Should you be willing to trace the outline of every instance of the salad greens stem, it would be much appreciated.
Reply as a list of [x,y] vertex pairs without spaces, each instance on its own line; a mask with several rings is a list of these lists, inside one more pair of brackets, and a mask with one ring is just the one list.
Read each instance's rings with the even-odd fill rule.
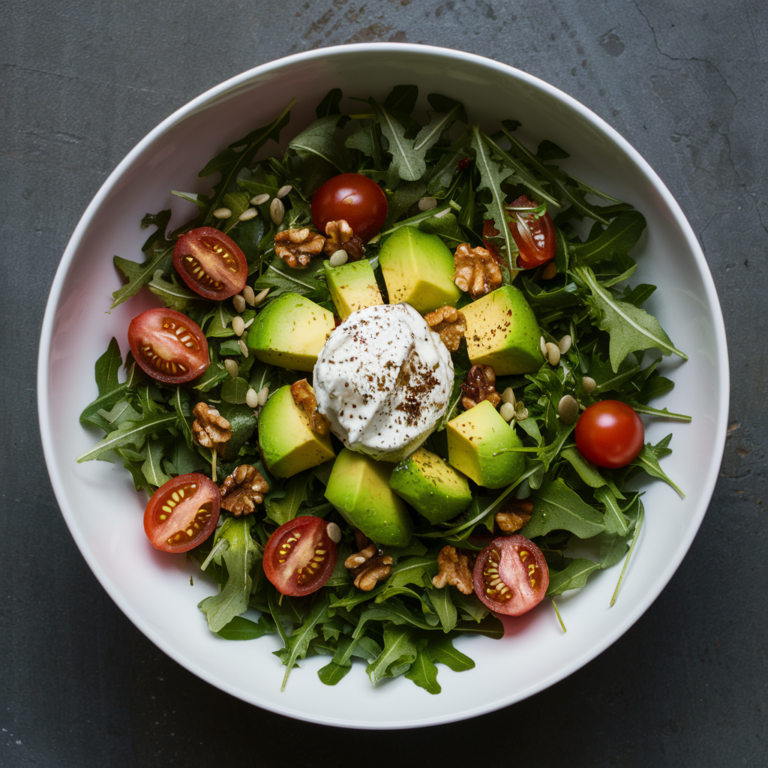
[[568,631],[565,626],[558,608],[556,602],[554,598],[551,598],[551,602],[557,617],[559,623],[561,627],[564,634]]
[[610,607],[613,607],[616,601],[622,581],[626,571],[635,546],[640,534],[644,519],[644,509],[642,505],[640,506],[638,518],[631,544],[628,552],[617,584],[610,603]]

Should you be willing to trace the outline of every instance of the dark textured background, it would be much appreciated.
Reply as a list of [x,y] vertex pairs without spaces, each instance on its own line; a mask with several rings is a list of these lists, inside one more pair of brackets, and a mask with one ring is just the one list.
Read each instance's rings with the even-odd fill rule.
[[[0,763],[4,766],[206,766],[240,758],[252,765],[468,765],[503,760],[526,765],[619,766],[759,766],[768,764],[768,600],[765,457],[768,416],[765,399],[766,360],[761,341],[765,316],[768,149],[768,11],[764,0],[543,0],[539,2],[366,0],[172,2],[168,0],[0,0],[4,44],[0,53],[0,255],[2,458],[2,564],[0,571]],[[478,53],[526,70],[576,97],[618,129],[651,163],[679,200],[703,246],[722,301],[730,347],[733,384],[729,437],[713,503],[691,550],[667,589],[635,627],[603,655],[566,680],[522,703],[470,722],[400,733],[336,731],[290,720],[250,707],[198,680],[152,646],[115,607],[91,574],[68,534],[47,480],[36,423],[36,351],[45,301],[61,254],[86,205],[121,158],[157,123],[200,92],[250,67],[292,53],[326,45],[383,40],[429,43]]]

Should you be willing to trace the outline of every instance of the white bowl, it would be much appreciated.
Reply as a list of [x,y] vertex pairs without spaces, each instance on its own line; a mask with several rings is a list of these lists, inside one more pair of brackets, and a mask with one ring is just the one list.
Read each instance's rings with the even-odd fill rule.
[[[608,647],[640,617],[667,584],[691,544],[713,492],[724,445],[729,393],[727,349],[721,312],[710,272],[689,224],[664,184],[638,153],[608,125],[573,98],[522,71],[474,55],[437,48],[400,44],[366,44],[323,49],[292,56],[248,71],[206,92],[161,123],[121,162],[87,208],[63,256],[48,301],[40,344],[38,390],[42,440],[53,487],[70,531],[93,572],[121,609],[155,644],[196,675],[242,700],[290,716],[320,723],[363,728],[404,728],[449,722],[491,711],[525,698],[572,673]],[[152,303],[152,297],[135,297],[107,315],[112,293],[121,283],[111,261],[114,254],[136,259],[146,234],[138,226],[143,214],[172,206],[176,226],[191,216],[190,204],[171,196],[169,190],[204,191],[210,186],[197,178],[197,171],[227,144],[278,115],[292,97],[300,99],[282,136],[286,141],[312,120],[315,106],[331,87],[342,87],[345,96],[384,97],[394,84],[417,83],[422,106],[428,93],[441,92],[464,102],[471,119],[491,128],[507,117],[522,121],[518,135],[532,146],[547,138],[571,152],[568,170],[643,211],[649,227],[632,283],[651,282],[659,287],[649,307],[690,360],[683,364],[665,359],[663,369],[677,386],[662,402],[672,411],[693,414],[693,423],[649,423],[646,437],[654,442],[673,431],[673,455],[663,461],[664,469],[688,495],[683,501],[661,481],[647,484],[646,522],[615,607],[608,608],[620,567],[598,573],[585,589],[558,599],[568,632],[564,636],[549,605],[508,623],[505,639],[461,638],[457,645],[478,663],[474,670],[458,674],[441,666],[442,695],[432,696],[403,678],[372,688],[361,666],[335,687],[323,687],[315,672],[327,659],[308,659],[292,673],[285,693],[279,692],[284,669],[272,653],[280,642],[272,636],[251,642],[227,642],[210,633],[196,603],[216,589],[182,558],[158,553],[147,544],[141,523],[146,499],[136,493],[123,467],[98,462],[76,465],[75,458],[99,438],[78,424],[79,413],[96,395],[92,366],[114,335],[126,353],[126,329],[131,318]]]

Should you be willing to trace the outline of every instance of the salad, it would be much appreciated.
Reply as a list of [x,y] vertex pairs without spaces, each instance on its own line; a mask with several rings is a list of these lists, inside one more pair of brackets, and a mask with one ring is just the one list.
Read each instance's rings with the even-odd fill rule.
[[81,423],[103,429],[105,438],[77,459],[120,461],[149,500],[143,519],[147,538],[159,550],[188,553],[220,587],[198,605],[211,631],[230,641],[279,634],[286,681],[299,660],[314,654],[330,658],[318,673],[324,684],[337,684],[361,658],[371,682],[403,675],[432,694],[439,693],[438,663],[460,672],[475,664],[452,644],[460,633],[502,638],[500,615],[518,616],[567,591],[584,587],[591,574],[624,562],[615,595],[642,527],[644,511],[636,476],[658,478],[682,493],[660,467],[672,437],[646,444],[641,415],[687,421],[691,418],[648,404],[674,387],[657,369],[663,355],[685,356],[643,306],[656,287],[626,284],[637,266],[630,253],[646,228],[643,214],[562,170],[568,152],[545,139],[534,152],[516,137],[517,121],[506,120],[491,134],[471,122],[462,103],[431,93],[425,122],[417,118],[417,86],[402,85],[382,101],[356,98],[354,112],[341,111],[342,92],[335,88],[318,104],[315,121],[278,153],[276,144],[289,121],[291,108],[212,158],[199,177],[220,176],[208,195],[173,191],[198,209],[183,227],[169,233],[170,209],[143,217],[142,228],[155,228],[144,244],[142,263],[114,256],[125,283],[114,295],[113,308],[147,287],[163,306],[137,314],[126,331],[130,349],[124,360],[116,338],[95,364],[98,397],[81,413]]

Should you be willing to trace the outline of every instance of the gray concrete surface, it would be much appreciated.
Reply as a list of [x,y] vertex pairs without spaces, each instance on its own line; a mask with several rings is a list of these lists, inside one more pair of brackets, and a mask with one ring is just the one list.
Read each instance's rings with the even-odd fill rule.
[[[189,2],[90,0],[0,0],[4,44],[0,53],[0,255],[2,459],[2,564],[0,574],[0,763],[4,766],[204,766],[245,761],[252,765],[419,765],[724,766],[768,764],[768,695],[766,477],[766,355],[762,352],[766,282],[768,143],[768,10],[763,0],[579,0],[533,3],[473,0],[315,0]],[[399,734],[338,731],[288,720],[250,707],[202,683],[152,646],[115,607],[86,567],[63,522],[47,480],[37,428],[35,390],[36,352],[45,300],[62,251],[86,205],[117,162],[161,119],[202,91],[251,66],[297,51],[334,44],[373,40],[420,42],[467,50],[525,69],[573,95],[617,128],[652,164],[678,199],[703,245],[720,294],[729,336],[733,384],[730,435],[713,503],[693,547],[669,586],[643,618],[619,642],[577,674],[523,703],[470,722]]]

